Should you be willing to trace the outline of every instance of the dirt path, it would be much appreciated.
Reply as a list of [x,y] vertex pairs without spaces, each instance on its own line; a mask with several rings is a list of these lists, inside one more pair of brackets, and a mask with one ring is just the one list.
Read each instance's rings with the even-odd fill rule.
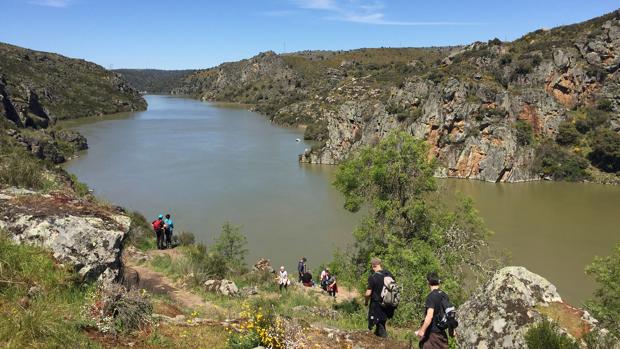
[[[146,263],[142,264],[137,263],[130,255],[126,260],[126,266],[134,270],[139,276],[136,287],[146,290],[152,294],[159,295],[164,295],[168,297],[179,306],[185,308],[202,312],[204,314],[218,315],[227,313],[221,307],[206,301],[200,296],[194,293],[188,291],[180,287],[171,279],[165,275],[148,267]],[[155,250],[147,252],[148,256],[152,257],[160,255],[168,255],[172,258],[176,258],[180,255],[178,251],[171,249],[169,250]]]

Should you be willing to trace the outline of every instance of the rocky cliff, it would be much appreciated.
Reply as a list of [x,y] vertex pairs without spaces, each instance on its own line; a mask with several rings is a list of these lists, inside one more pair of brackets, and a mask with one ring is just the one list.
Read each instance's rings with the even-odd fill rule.
[[144,91],[148,93],[163,94],[169,94],[173,89],[178,88],[185,77],[196,72],[195,70],[168,70],[146,69],[116,69],[112,72],[118,73],[124,79],[134,88],[140,91]]
[[[503,42],[497,39],[461,47],[417,49],[363,49],[351,51],[311,51],[279,55],[267,52],[247,60],[224,65],[192,74],[173,92],[198,95],[203,99],[250,103],[277,123],[291,125],[307,125],[306,138],[316,140],[317,144],[300,158],[303,162],[336,164],[358,147],[374,143],[394,129],[404,129],[427,140],[441,165],[440,176],[511,182],[541,179],[545,177],[559,179],[588,179],[591,173],[620,171],[620,75],[620,15],[618,11],[583,23],[530,33],[513,42]],[[602,151],[605,165],[596,159],[600,140],[612,146]]]

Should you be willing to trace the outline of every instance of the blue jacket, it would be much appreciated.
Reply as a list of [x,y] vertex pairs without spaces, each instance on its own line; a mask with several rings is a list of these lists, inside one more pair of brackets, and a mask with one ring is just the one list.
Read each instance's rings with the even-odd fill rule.
[[168,226],[171,231],[172,231],[174,227],[174,223],[173,223],[172,219],[164,219],[164,223]]

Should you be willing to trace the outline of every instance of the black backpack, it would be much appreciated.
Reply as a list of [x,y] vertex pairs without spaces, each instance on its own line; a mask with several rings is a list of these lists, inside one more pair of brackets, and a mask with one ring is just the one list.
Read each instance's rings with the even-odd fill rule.
[[438,329],[442,331],[449,329],[449,330],[453,330],[457,328],[459,324],[457,318],[456,308],[450,303],[448,295],[442,291],[438,290],[442,296],[441,301],[439,308],[439,313],[435,317],[435,324]]

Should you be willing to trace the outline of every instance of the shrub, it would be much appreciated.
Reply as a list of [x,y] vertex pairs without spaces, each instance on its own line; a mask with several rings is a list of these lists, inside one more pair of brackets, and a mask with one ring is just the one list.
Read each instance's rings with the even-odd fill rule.
[[143,215],[139,213],[134,211],[129,214],[131,221],[130,227],[128,235],[128,243],[132,245],[141,250],[150,250],[156,248],[155,235],[151,226]]
[[251,349],[261,345],[268,348],[277,349],[282,349],[287,348],[284,324],[283,320],[278,315],[274,314],[270,307],[265,308],[254,306],[244,303],[242,306],[243,309],[239,316],[243,320],[231,330],[229,330],[229,336],[228,343],[231,348],[240,349]]
[[559,333],[557,325],[545,319],[538,324],[530,328],[525,335],[525,340],[529,349],[579,349],[579,345],[571,338],[564,334]]
[[100,288],[96,291],[87,297],[90,301],[85,309],[85,316],[94,320],[97,328],[102,332],[116,334],[127,334],[142,329],[151,323],[151,319],[153,307],[145,292],[136,290],[127,291],[122,285],[116,284],[112,284],[105,287]]
[[241,268],[245,262],[245,257],[248,252],[246,248],[247,243],[247,239],[240,231],[240,226],[234,226],[228,222],[223,225],[220,235],[216,238],[212,249],[226,260],[226,263],[230,268],[235,269]]
[[304,140],[311,140],[322,141],[328,139],[328,131],[326,122],[316,122],[309,124],[304,133]]
[[613,103],[608,99],[601,99],[597,104],[597,109],[602,111],[609,112],[613,112]]
[[587,307],[600,322],[602,326],[606,328],[616,336],[620,338],[620,293],[613,290],[620,290],[620,244],[616,244],[610,256],[604,257],[596,257],[592,263],[586,269],[586,273],[593,276],[598,284],[598,288],[594,292],[595,298],[586,302]]
[[184,231],[179,234],[177,234],[176,238],[178,242],[178,244],[182,246],[186,246],[195,244],[195,236],[193,233]]
[[533,142],[533,132],[532,127],[530,123],[524,120],[517,120],[516,125],[515,123],[517,143],[522,146],[529,145]]
[[593,165],[606,172],[610,172],[612,173],[620,171],[620,135],[614,131],[607,129],[596,130],[591,137],[591,144],[592,150],[588,156]]
[[587,108],[585,109],[580,109],[578,112],[578,116],[576,119],[575,125],[577,129],[580,133],[584,134],[599,127],[607,124],[609,119],[608,113],[602,110],[596,109]]
[[536,151],[535,159],[533,169],[545,176],[549,176],[557,180],[578,181],[586,179],[589,177],[586,171],[588,164],[587,160],[565,149],[550,141],[545,141],[539,145]]
[[576,128],[574,124],[570,122],[565,121],[560,124],[558,130],[558,134],[556,138],[556,143],[563,145],[573,145],[578,144],[581,137],[581,135]]

